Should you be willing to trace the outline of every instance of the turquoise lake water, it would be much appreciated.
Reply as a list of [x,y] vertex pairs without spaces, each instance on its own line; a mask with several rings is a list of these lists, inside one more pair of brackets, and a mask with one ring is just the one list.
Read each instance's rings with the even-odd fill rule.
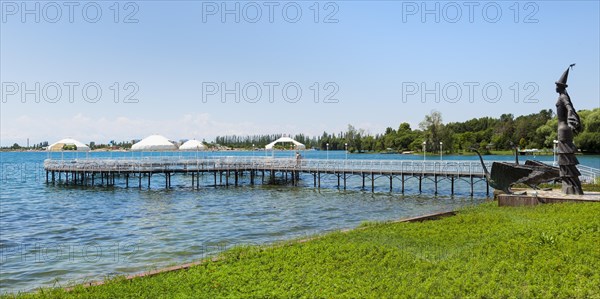
[[[171,265],[194,261],[235,245],[264,244],[342,229],[355,227],[365,221],[381,221],[421,215],[480,203],[486,199],[485,182],[477,183],[474,197],[469,196],[469,185],[457,183],[454,197],[450,195],[447,181],[439,184],[440,192],[436,197],[432,190],[433,182],[424,182],[423,193],[419,194],[416,180],[408,180],[404,196],[395,185],[393,192],[389,192],[389,182],[384,179],[376,180],[376,192],[361,190],[358,176],[349,179],[347,191],[338,190],[336,178],[332,176],[322,178],[321,189],[312,188],[312,177],[305,177],[298,185],[250,186],[246,178],[239,187],[208,187],[213,183],[211,175],[202,178],[200,191],[190,189],[191,176],[175,175],[172,181],[173,188],[168,190],[158,187],[150,189],[126,188],[119,184],[113,187],[78,187],[46,184],[43,163],[49,154],[40,152],[22,153],[1,153],[0,226],[0,293],[32,290],[44,286],[61,286],[93,280],[99,280],[111,275],[136,273]],[[150,156],[150,153],[110,153],[52,154],[52,158],[108,158]],[[423,160],[419,155],[350,154],[347,159],[388,159]],[[192,152],[183,155],[203,157],[226,156],[264,156],[265,152]],[[305,158],[328,159],[346,159],[346,153],[342,151],[304,151]],[[600,156],[578,156],[583,165],[600,168]],[[474,156],[444,156],[443,160],[475,160]],[[513,156],[486,156],[485,160],[513,160]],[[277,157],[294,157],[294,152],[276,152]],[[182,155],[179,153],[154,153],[155,156]],[[535,158],[544,161],[552,161],[552,155]],[[158,177],[153,186],[165,186]],[[439,160],[439,156],[427,156],[427,160]]]

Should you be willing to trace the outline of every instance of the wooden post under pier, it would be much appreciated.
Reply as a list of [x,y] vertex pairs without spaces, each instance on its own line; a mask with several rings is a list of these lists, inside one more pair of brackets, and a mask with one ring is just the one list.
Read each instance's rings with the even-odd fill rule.
[[371,176],[371,191],[374,192],[374,183],[375,177],[374,179],[374,174],[372,171]]
[[362,181],[362,190],[366,189],[365,188],[365,175],[362,171],[361,173]]
[[402,194],[404,194],[405,188],[405,175],[406,174],[402,173],[401,178],[401,190]]
[[470,196],[473,196],[474,192],[474,186],[473,177],[471,174],[470,179],[470,183],[471,191]]
[[318,172],[317,174],[318,178],[318,186],[319,190],[321,186],[321,176],[320,174],[322,173]]

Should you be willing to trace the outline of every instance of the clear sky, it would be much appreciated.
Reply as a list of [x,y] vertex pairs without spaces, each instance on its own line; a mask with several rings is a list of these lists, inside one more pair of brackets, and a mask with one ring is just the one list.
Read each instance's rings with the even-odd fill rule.
[[478,2],[367,1],[295,2],[182,1],[80,2],[2,1],[0,40],[0,78],[2,90],[0,141],[2,145],[36,143],[70,137],[89,143],[139,139],[151,134],[161,134],[172,140],[197,138],[210,141],[217,135],[245,135],[280,133],[317,135],[345,130],[349,124],[375,134],[406,121],[414,128],[433,109],[441,111],[444,122],[460,121],[483,116],[497,117],[505,113],[521,115],[555,107],[554,83],[571,62],[577,64],[570,73],[568,90],[576,109],[592,109],[600,106],[600,9],[598,1]]

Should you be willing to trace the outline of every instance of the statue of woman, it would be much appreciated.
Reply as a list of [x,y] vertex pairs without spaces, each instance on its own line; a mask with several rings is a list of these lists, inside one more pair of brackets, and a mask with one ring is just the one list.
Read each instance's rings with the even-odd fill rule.
[[556,105],[558,122],[558,140],[557,149],[558,163],[560,170],[560,174],[562,181],[562,192],[565,194],[583,194],[581,183],[579,179],[580,173],[576,166],[579,163],[575,155],[577,151],[576,147],[573,142],[573,136],[581,131],[581,121],[576,111],[573,106],[570,98],[566,90],[568,86],[567,81],[569,70],[575,64],[571,64],[556,83],[556,91],[559,95]]

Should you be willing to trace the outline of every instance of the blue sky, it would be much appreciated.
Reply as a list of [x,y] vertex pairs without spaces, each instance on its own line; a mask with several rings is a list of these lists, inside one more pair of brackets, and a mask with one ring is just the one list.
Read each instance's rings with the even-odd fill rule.
[[[408,121],[414,129],[430,110],[441,111],[445,123],[508,113],[521,115],[555,107],[554,83],[570,63],[577,63],[569,77],[569,92],[576,109],[592,109],[600,106],[600,9],[598,1],[487,2],[357,1],[316,2],[149,1],[115,2],[94,1],[72,6],[68,2],[2,1],[0,72],[2,91],[0,141],[1,145],[36,143],[70,137],[86,142],[106,143],[110,140],[132,140],[159,133],[173,140],[197,138],[209,141],[218,135],[243,135],[281,133],[320,135],[323,131],[340,132],[350,124],[374,134]],[[103,94],[95,100],[97,89]],[[88,98],[81,95],[85,86]]]

